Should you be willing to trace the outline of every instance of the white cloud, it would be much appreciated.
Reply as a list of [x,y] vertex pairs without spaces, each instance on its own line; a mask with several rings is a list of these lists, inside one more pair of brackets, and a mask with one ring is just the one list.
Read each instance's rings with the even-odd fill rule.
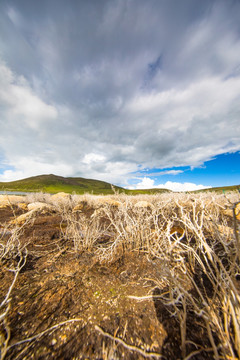
[[127,188],[130,189],[154,189],[152,188],[166,189],[171,190],[176,192],[189,191],[201,190],[202,189],[211,188],[211,186],[205,186],[187,182],[182,183],[176,182],[168,181],[164,184],[160,184],[156,185],[154,180],[150,178],[146,177],[144,177],[140,182],[135,185],[128,186]]
[[133,186],[129,187],[129,189],[149,189],[154,187],[154,180],[150,178],[146,177],[144,177],[139,183]]
[[105,160],[105,156],[98,154],[93,153],[89,153],[85,155],[82,161],[85,164],[89,164],[103,162]]
[[[182,1],[168,2],[136,0],[109,0],[85,2],[69,0],[70,6],[54,0],[52,6],[46,6],[46,0],[34,4],[26,0],[12,0],[10,5],[0,1],[0,54],[4,61],[0,61],[0,155],[5,165],[16,170],[6,171],[3,176],[5,180],[19,176],[26,176],[40,172],[60,172],[65,176],[79,176],[96,178],[119,184],[126,185],[140,167],[149,169],[148,176],[177,175],[182,171],[171,169],[183,166],[199,166],[219,154],[240,150],[240,103],[239,99],[240,87],[239,55],[240,51],[239,24],[240,2],[232,2],[204,0],[198,2]],[[143,181],[142,186],[151,186],[151,179]],[[151,169],[159,169],[158,173],[153,173]]]
[[204,186],[200,184],[198,186],[198,184],[186,182],[182,183],[168,181],[164,184],[160,184],[156,187],[161,188],[163,188],[178,192],[185,191],[191,191],[200,190],[204,189],[211,188],[211,186]]
[[55,107],[44,102],[33,92],[25,78],[21,76],[16,76],[4,63],[0,61],[0,103],[4,110],[5,119],[1,120],[8,123],[8,125],[25,127],[30,129],[41,130],[41,127],[45,125],[44,123],[57,119],[57,111]]
[[0,181],[5,182],[17,180],[22,179],[33,176],[44,174],[53,174],[61,176],[72,173],[73,171],[73,166],[56,162],[51,164],[38,161],[37,162],[35,158],[27,157],[21,157],[18,164],[16,164],[16,169],[9,169],[4,171],[0,176]]
[[21,24],[22,20],[20,16],[19,12],[17,12],[15,8],[10,6],[8,7],[6,12],[9,18],[13,23],[15,26],[19,26]]
[[[222,153],[240,150],[240,129],[239,116],[240,108],[238,96],[240,92],[240,77],[235,77],[224,79],[209,76],[209,77],[191,83],[183,89],[181,88],[148,94],[140,94],[131,100],[128,105],[129,117],[131,116],[134,121],[138,121],[140,131],[136,135],[135,146],[136,158],[142,156],[142,163],[147,167],[155,166],[159,168],[174,166],[186,166],[190,165],[197,166],[210,159],[214,156]],[[146,128],[147,119],[150,119],[151,126]],[[152,158],[152,164],[148,160]]]

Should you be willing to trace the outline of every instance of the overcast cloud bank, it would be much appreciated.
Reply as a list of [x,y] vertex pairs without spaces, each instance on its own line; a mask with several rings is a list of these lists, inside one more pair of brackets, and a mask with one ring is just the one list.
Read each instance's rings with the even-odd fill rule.
[[[129,0],[78,2],[71,0],[67,2],[61,0],[36,2],[29,1],[3,0],[0,5],[0,147],[0,181],[8,181],[44,173],[53,173],[65,176],[80,176],[104,180],[127,187],[145,169],[166,169],[186,166],[197,167],[219,154],[240,151],[240,1],[203,1],[157,1]],[[148,186],[153,180],[145,177],[135,186]],[[166,182],[162,187],[180,188],[178,183]],[[188,190],[196,185],[182,184]],[[169,176],[175,175],[173,169]]]

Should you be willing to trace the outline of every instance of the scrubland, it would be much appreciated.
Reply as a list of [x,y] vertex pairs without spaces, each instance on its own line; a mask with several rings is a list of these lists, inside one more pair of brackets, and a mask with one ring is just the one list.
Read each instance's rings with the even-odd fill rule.
[[2,196],[0,200],[0,359],[143,359],[147,358],[172,359],[240,359],[240,216],[239,193],[233,192],[226,194],[205,193],[193,194],[176,193],[132,196],[121,194],[105,196],[57,194],[53,195],[38,193],[24,197]]

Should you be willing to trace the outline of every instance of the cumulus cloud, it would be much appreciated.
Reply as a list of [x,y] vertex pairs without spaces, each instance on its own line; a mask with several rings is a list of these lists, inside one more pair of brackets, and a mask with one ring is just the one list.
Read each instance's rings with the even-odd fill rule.
[[49,104],[43,102],[40,98],[35,95],[29,86],[24,77],[20,76],[15,76],[7,66],[0,62],[0,102],[5,111],[4,114],[6,116],[5,121],[8,120],[8,127],[12,121],[16,126],[16,118],[20,124],[21,122],[21,127],[25,127],[30,129],[37,130],[44,126],[44,122],[49,122],[57,118],[57,112],[55,108]]
[[154,189],[152,188],[161,189],[166,189],[171,190],[176,192],[193,191],[211,188],[211,186],[204,186],[200,184],[196,184],[188,182],[181,183],[177,182],[168,181],[164,184],[160,184],[156,185],[154,180],[150,178],[146,177],[144,177],[140,182],[135,185],[129,186],[128,189]]
[[0,181],[12,181],[26,178],[27,177],[36,176],[42,174],[62,174],[71,173],[72,169],[71,165],[59,163],[47,164],[49,163],[42,163],[34,158],[27,157],[25,158],[22,157],[15,169],[8,169],[4,170],[2,174],[0,174]]
[[144,177],[139,183],[134,186],[130,186],[129,189],[149,189],[154,187],[154,180],[150,178],[146,177]]
[[[49,172],[65,176],[80,176],[105,180],[126,186],[140,168],[150,168],[148,176],[177,175],[182,171],[170,168],[188,166],[197,167],[219,154],[240,151],[240,124],[239,120],[240,66],[239,60],[240,46],[240,3],[235,1],[209,0],[194,2],[188,0],[167,2],[136,0],[109,0],[85,2],[69,0],[68,4],[61,0],[34,2],[27,0],[2,0],[0,6],[0,155],[4,164],[1,178],[6,180]],[[145,180],[144,186],[150,185],[150,180]],[[159,169],[158,174],[150,170]]]

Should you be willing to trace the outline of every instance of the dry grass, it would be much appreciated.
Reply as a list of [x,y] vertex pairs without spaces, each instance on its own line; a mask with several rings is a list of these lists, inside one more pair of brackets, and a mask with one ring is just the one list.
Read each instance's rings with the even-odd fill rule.
[[[187,360],[203,351],[212,351],[214,359],[240,359],[240,301],[238,280],[240,275],[240,257],[239,224],[236,212],[236,205],[239,201],[239,194],[218,195],[213,193],[195,194],[170,194],[130,196],[119,194],[110,196],[74,195],[63,199],[44,194],[30,195],[25,199],[27,203],[39,201],[51,204],[61,214],[65,226],[62,230],[63,238],[72,242],[72,250],[78,252],[88,251],[94,254],[97,261],[105,264],[123,258],[127,252],[142,253],[154,264],[154,259],[159,259],[163,263],[161,278],[153,280],[158,290],[158,299],[177,321],[180,329],[182,358]],[[0,305],[0,320],[5,331],[1,341],[1,360],[5,357],[10,334],[6,321],[11,291],[27,255],[25,248],[21,248],[18,239],[22,228],[15,226],[15,228],[5,228],[0,239],[0,258],[2,262],[9,257],[15,258],[15,267],[9,270],[14,272],[14,278],[8,292]],[[188,339],[188,326],[193,316],[197,317],[203,334],[208,337],[211,345],[210,349],[203,349]],[[115,350],[103,349],[105,359]],[[116,342],[121,340],[102,331],[102,333]],[[135,301],[146,299],[135,299]]]
[[[178,194],[148,195],[132,197],[123,195],[108,196],[119,205],[115,206],[103,201],[101,197],[85,196],[84,201],[91,208],[95,209],[90,216],[81,210],[75,212],[67,211],[62,214],[68,225],[64,236],[72,240],[73,246],[76,251],[92,251],[101,263],[113,262],[127,252],[144,252],[151,262],[155,258],[161,259],[164,264],[164,270],[160,279],[155,279],[156,286],[162,288],[163,282],[167,291],[159,295],[163,303],[176,318],[180,327],[182,343],[181,348],[183,358],[190,359],[191,355],[187,353],[187,332],[188,314],[193,312],[199,317],[205,334],[209,337],[215,359],[240,357],[240,299],[236,284],[236,279],[240,274],[238,224],[236,220],[236,215],[230,216],[229,209],[234,209],[239,199],[237,194],[233,193],[227,196],[212,194],[202,194],[194,195]],[[199,344],[194,344],[197,350]]]
[[6,260],[10,261],[11,266],[8,265],[7,270],[13,274],[12,280],[6,293],[3,299],[0,304],[0,359],[3,360],[5,357],[8,350],[8,345],[11,335],[11,330],[8,324],[7,320],[8,314],[10,310],[11,300],[12,291],[14,287],[18,277],[21,270],[25,265],[27,257],[27,250],[25,246],[22,246],[19,240],[19,237],[22,231],[22,227],[15,227],[11,229],[5,228],[1,234],[0,241],[0,262],[3,267]]

